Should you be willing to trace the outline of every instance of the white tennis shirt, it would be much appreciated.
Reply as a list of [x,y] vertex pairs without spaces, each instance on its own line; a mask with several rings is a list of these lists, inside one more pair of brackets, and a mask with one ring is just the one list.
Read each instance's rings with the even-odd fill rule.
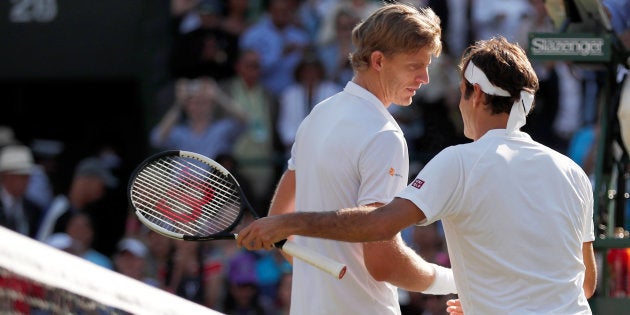
[[[406,142],[400,127],[380,101],[372,94],[350,81],[343,91],[318,104],[304,120],[299,127],[289,163],[289,169],[296,170],[296,209],[303,211],[327,211],[379,202],[387,203],[408,183],[408,154]],[[400,314],[397,291],[394,286],[373,280],[364,265],[362,244],[342,242],[306,237],[296,237],[295,242],[346,264],[348,268],[345,277],[339,280],[298,259],[294,259],[291,313],[296,315],[349,314]]]
[[411,183],[397,196],[411,200],[425,213],[427,219],[422,225],[442,219],[455,280],[465,315],[490,314],[591,314],[590,309],[582,288],[585,268],[582,257],[582,242],[594,241],[593,216],[593,191],[588,177],[580,167],[569,158],[534,141],[525,133],[519,132],[507,137],[504,129],[490,131],[477,141],[447,148],[431,160]]

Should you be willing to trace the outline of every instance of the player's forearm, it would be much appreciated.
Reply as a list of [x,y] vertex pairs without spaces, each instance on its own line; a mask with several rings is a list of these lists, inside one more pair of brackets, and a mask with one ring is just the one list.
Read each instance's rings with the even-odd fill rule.
[[411,248],[406,245],[399,233],[394,239],[380,242],[367,242],[363,244],[364,261],[367,269],[372,277],[378,281],[385,281],[408,291],[416,291],[420,292],[428,288],[432,284],[434,271],[432,266],[424,260]]
[[289,227],[290,234],[344,241],[351,242],[360,242],[375,241],[391,239],[400,230],[386,224],[382,224],[384,217],[370,213],[375,210],[373,207],[362,207],[358,208],[346,209],[337,211],[323,212],[301,212],[293,214],[286,218],[285,226]]

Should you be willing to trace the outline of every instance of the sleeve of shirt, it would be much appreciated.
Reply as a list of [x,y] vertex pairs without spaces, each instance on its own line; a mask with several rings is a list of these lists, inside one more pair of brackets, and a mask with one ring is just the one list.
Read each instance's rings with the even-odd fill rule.
[[401,191],[397,196],[412,201],[425,215],[427,219],[417,223],[420,225],[427,225],[443,218],[452,213],[457,206],[462,201],[463,189],[463,182],[464,176],[462,162],[456,150],[451,147],[445,149],[428,162],[410,184]]
[[373,140],[368,143],[361,156],[358,166],[358,170],[361,179],[361,183],[359,188],[357,201],[359,205],[365,205],[375,203],[389,203],[393,198],[408,182],[409,163],[408,152],[406,141],[401,133],[385,131],[375,136]]

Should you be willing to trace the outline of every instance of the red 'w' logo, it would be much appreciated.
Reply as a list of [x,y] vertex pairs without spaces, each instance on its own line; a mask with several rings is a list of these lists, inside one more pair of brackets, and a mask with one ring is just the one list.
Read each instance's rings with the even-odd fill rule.
[[[212,201],[215,194],[215,190],[203,182],[193,177],[188,176],[182,180],[180,188],[173,188],[168,191],[165,197],[161,198],[156,205],[156,209],[170,219],[177,222],[184,223],[188,223],[197,220],[202,214],[202,207]],[[191,193],[187,191],[203,192],[201,194]]]

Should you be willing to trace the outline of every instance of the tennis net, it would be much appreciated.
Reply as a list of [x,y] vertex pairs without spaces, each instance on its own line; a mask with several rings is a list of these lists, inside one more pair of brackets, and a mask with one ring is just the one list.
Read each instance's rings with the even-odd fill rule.
[[4,228],[0,226],[0,301],[0,314],[125,314],[152,315],[203,314],[216,315],[222,314],[192,302],[118,273],[104,268],[80,258]]

